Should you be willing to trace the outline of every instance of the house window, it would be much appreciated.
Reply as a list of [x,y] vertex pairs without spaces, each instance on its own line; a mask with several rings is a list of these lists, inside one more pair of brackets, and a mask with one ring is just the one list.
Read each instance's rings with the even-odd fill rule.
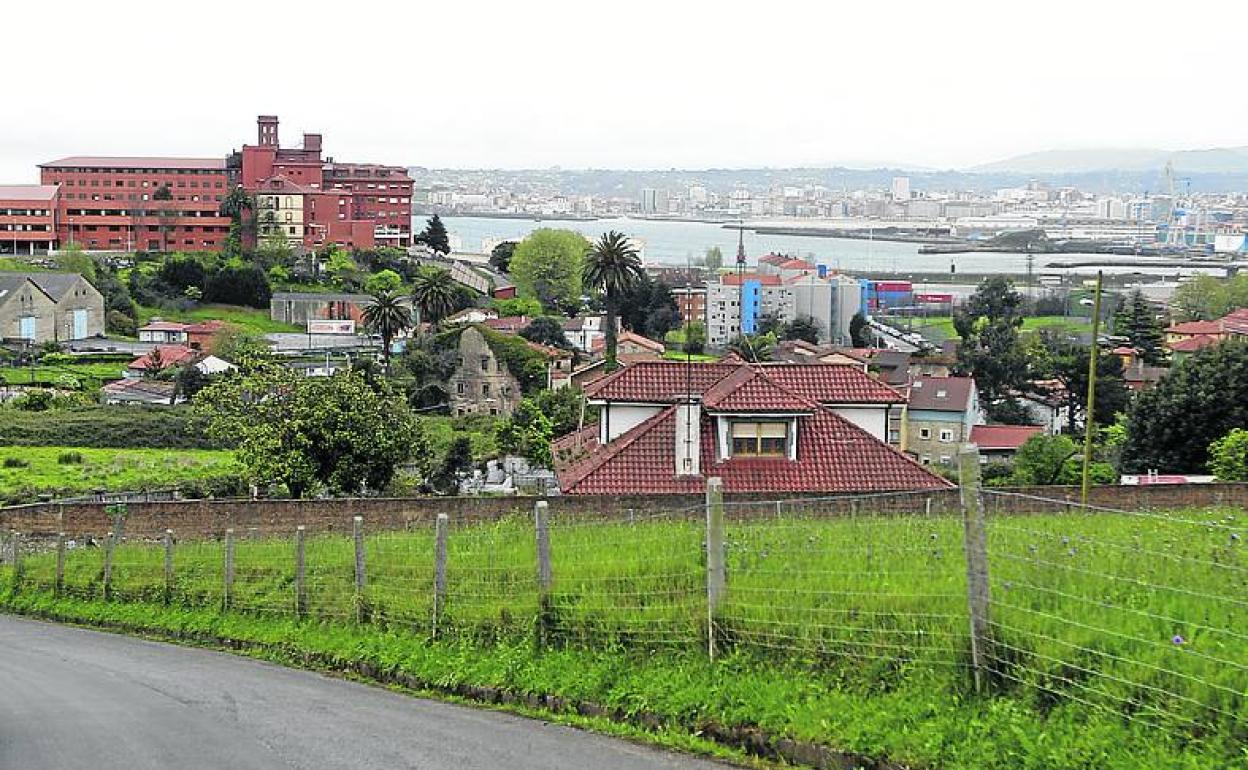
[[465,384],[462,382],[457,382],[457,393],[462,396],[465,392]]
[[931,438],[931,430],[928,428],[919,428],[919,437],[923,440],[927,440]]
[[484,382],[481,386],[482,397],[488,397],[490,394],[490,385],[488,382]]
[[489,372],[489,357],[482,356],[480,360],[481,371],[485,372]]
[[940,464],[947,465],[951,464],[952,460],[951,455],[941,455],[939,459]]
[[788,444],[788,422],[751,422],[739,421],[732,423],[732,454],[747,456],[768,456],[785,457]]
[[941,429],[939,436],[939,441],[946,443],[950,443],[954,440],[953,437],[953,431],[948,429]]

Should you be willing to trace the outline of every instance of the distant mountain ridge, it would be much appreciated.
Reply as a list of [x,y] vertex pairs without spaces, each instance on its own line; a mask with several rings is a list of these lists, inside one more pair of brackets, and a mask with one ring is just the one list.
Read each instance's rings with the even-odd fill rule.
[[1177,176],[1195,174],[1248,174],[1248,146],[1231,147],[1172,151],[1153,149],[1116,149],[1112,148],[1044,151],[1025,154],[965,169],[968,173],[1005,173],[1060,174],[1114,171],[1133,172],[1161,171],[1168,161],[1173,164]]

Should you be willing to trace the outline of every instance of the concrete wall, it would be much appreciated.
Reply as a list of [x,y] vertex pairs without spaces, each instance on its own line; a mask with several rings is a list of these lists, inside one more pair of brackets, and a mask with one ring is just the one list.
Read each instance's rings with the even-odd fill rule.
[[[168,527],[180,538],[218,537],[231,526],[241,536],[268,535],[290,536],[300,523],[315,532],[349,532],[353,515],[362,515],[370,531],[431,527],[438,513],[448,513],[453,524],[531,514],[536,497],[431,497],[303,500],[202,500],[130,503],[127,507],[126,536],[137,538],[157,538]],[[1090,504],[1121,510],[1169,510],[1190,507],[1231,507],[1248,510],[1248,483],[1093,487]],[[65,504],[44,503],[0,509],[0,534],[14,530],[39,539],[62,531],[72,537],[102,536],[111,528],[106,502]],[[959,510],[959,491],[953,488],[920,495],[909,493],[899,495],[800,497],[779,504],[780,512],[793,511],[832,516],[861,512],[911,514],[925,511],[926,499],[931,499],[933,513],[952,513]],[[552,516],[626,518],[631,513],[650,515],[671,510],[674,516],[701,518],[701,495],[665,495],[661,496],[555,497],[549,500]],[[1054,486],[991,490],[984,496],[989,511],[997,513],[1062,513],[1077,506],[1079,488]],[[731,505],[728,517],[774,516],[777,512],[776,495],[729,495],[729,502],[758,501],[758,505]],[[1047,503],[1019,495],[1041,496],[1059,502]]]

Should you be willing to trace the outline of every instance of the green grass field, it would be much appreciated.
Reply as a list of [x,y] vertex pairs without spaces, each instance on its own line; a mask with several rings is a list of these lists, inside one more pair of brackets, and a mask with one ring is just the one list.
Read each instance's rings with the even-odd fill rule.
[[[1056,764],[1028,764],[980,735],[981,754],[958,754],[956,767],[1244,768],[1248,717],[1248,566],[1243,527],[1229,511],[1185,511],[1166,514],[1043,514],[992,517],[989,528],[993,640],[987,670],[994,696],[985,703],[972,702],[965,565],[959,517],[858,515],[833,519],[813,518],[811,508],[730,509],[726,537],[728,594],[713,626],[721,655],[757,670],[800,671],[799,679],[746,695],[728,712],[735,724],[771,720],[794,734],[923,765],[951,760],[952,744],[914,745],[909,736],[897,736],[898,696],[910,697],[904,718],[915,721],[982,708],[1029,726],[1036,756],[1060,757]],[[550,648],[594,656],[613,650],[621,666],[641,658],[670,662],[686,703],[719,703],[723,686],[687,680],[689,662],[705,651],[708,635],[702,524],[694,517],[648,513],[633,521],[554,520],[551,529],[553,587],[546,614],[540,610],[533,526],[528,517],[451,526],[446,597],[438,623],[441,638],[487,651],[527,649],[542,617]],[[433,532],[419,528],[366,536],[367,589],[355,594],[351,540],[332,534],[308,538],[306,612],[319,621],[352,624],[359,610],[386,639],[427,640],[433,629]],[[235,558],[234,609],[258,616],[290,619],[297,604],[291,539],[250,538],[240,529]],[[223,545],[217,540],[177,544],[172,605],[213,610],[223,603]],[[153,544],[129,542],[117,548],[113,566],[113,597],[121,601],[159,603],[164,596],[163,551]],[[65,591],[81,599],[101,596],[102,549],[74,549],[67,560]],[[27,557],[23,591],[53,587],[53,558]],[[825,712],[833,701],[850,711]]]
[[104,383],[121,379],[125,368],[131,357],[114,361],[83,363],[68,363],[52,365],[37,365],[33,367],[0,367],[0,381],[12,385],[44,385],[78,389],[96,389]]
[[[911,329],[938,343],[956,337],[952,319],[948,317],[935,317],[931,318],[893,319],[896,328]],[[1027,332],[1045,328],[1060,329],[1071,333],[1091,335],[1091,319],[1079,317],[1053,316],[1037,316],[1023,318],[1022,331]]]
[[222,320],[244,331],[256,334],[303,331],[302,327],[271,320],[268,310],[226,305],[204,304],[187,311],[175,311],[144,306],[140,306],[138,323],[141,327],[155,317],[170,321],[189,322],[197,322],[211,320]]
[[[185,484],[200,486],[236,486],[240,468],[234,461],[232,452],[216,450],[120,449],[85,448],[58,446],[0,446],[0,502],[17,503],[37,500],[39,495],[69,496],[88,493],[93,490],[126,491],[145,489],[162,489]],[[71,452],[79,455],[82,462],[63,462]]]

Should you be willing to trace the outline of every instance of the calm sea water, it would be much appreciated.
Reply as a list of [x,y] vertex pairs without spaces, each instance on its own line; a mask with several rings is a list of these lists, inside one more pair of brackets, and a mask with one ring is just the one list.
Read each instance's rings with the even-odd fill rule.
[[[483,239],[519,239],[541,226],[575,230],[593,239],[610,229],[619,230],[644,242],[644,259],[649,262],[680,265],[704,255],[709,247],[720,246],[726,265],[734,260],[737,249],[737,230],[715,224],[625,219],[603,219],[592,221],[501,219],[474,217],[446,217],[442,220],[462,251],[481,252]],[[1021,254],[919,255],[917,244],[828,238],[812,236],[758,235],[746,230],[745,246],[751,262],[770,251],[791,254],[847,272],[896,273],[901,276],[909,272],[949,273],[951,261],[959,273],[1025,273],[1027,259]],[[423,217],[416,217],[415,230],[424,227]],[[1036,260],[1037,269],[1047,260],[1041,257]]]

